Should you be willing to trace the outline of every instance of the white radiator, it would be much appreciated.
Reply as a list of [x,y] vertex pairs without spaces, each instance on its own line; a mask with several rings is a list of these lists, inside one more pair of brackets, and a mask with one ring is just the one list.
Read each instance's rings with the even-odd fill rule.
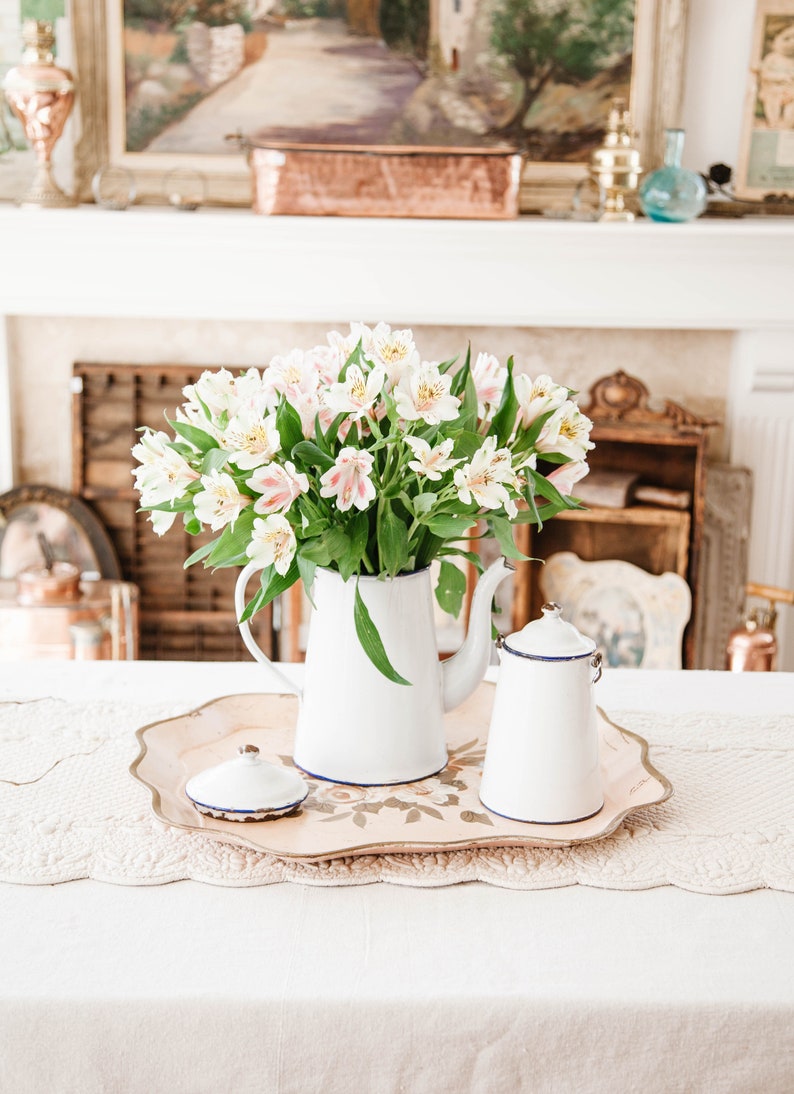
[[[730,458],[732,463],[749,467],[753,473],[753,500],[748,562],[748,580],[790,589],[794,588],[794,394],[794,340],[790,334],[747,333],[739,336],[737,382],[732,393]],[[781,605],[779,609],[777,632],[779,650],[778,669],[794,672],[794,606]]]

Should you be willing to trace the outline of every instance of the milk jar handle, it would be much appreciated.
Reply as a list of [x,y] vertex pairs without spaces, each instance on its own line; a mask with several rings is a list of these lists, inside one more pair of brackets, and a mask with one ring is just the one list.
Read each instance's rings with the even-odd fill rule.
[[269,667],[281,683],[290,692],[300,696],[300,689],[284,674],[273,663],[263,652],[252,635],[249,622],[241,620],[246,601],[245,595],[248,582],[251,576],[256,572],[262,570],[264,566],[261,562],[254,560],[246,565],[239,574],[235,587],[234,603],[239,630],[244,643],[255,660]]
[[590,663],[592,668],[596,670],[595,674],[590,684],[595,684],[602,678],[602,653],[598,650],[594,655]]

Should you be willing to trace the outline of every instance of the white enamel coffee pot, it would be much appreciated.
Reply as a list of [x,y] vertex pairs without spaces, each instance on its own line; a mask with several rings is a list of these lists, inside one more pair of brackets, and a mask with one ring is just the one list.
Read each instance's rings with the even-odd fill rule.
[[560,606],[551,602],[542,607],[542,617],[507,637],[499,635],[500,665],[479,798],[488,809],[504,817],[523,821],[551,824],[570,823],[596,814],[603,806],[594,687],[601,675],[601,656],[594,641],[582,635],[577,628],[562,619]]

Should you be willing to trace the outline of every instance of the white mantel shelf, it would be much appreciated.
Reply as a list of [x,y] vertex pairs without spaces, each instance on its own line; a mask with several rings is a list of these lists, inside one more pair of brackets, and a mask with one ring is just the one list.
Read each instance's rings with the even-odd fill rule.
[[73,210],[23,210],[1,207],[0,315],[246,320],[335,321],[352,317],[410,324],[754,330],[794,328],[794,219],[701,220],[685,225],[587,223],[526,218],[505,222],[255,216],[250,210],[203,209],[191,214],[155,207],[113,212],[86,205]]

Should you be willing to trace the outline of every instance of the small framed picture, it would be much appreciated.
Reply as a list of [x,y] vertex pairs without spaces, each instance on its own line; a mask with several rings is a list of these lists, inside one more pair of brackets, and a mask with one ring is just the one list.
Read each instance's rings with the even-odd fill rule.
[[758,200],[773,195],[794,196],[794,0],[757,0],[744,115],[735,190],[738,197]]

